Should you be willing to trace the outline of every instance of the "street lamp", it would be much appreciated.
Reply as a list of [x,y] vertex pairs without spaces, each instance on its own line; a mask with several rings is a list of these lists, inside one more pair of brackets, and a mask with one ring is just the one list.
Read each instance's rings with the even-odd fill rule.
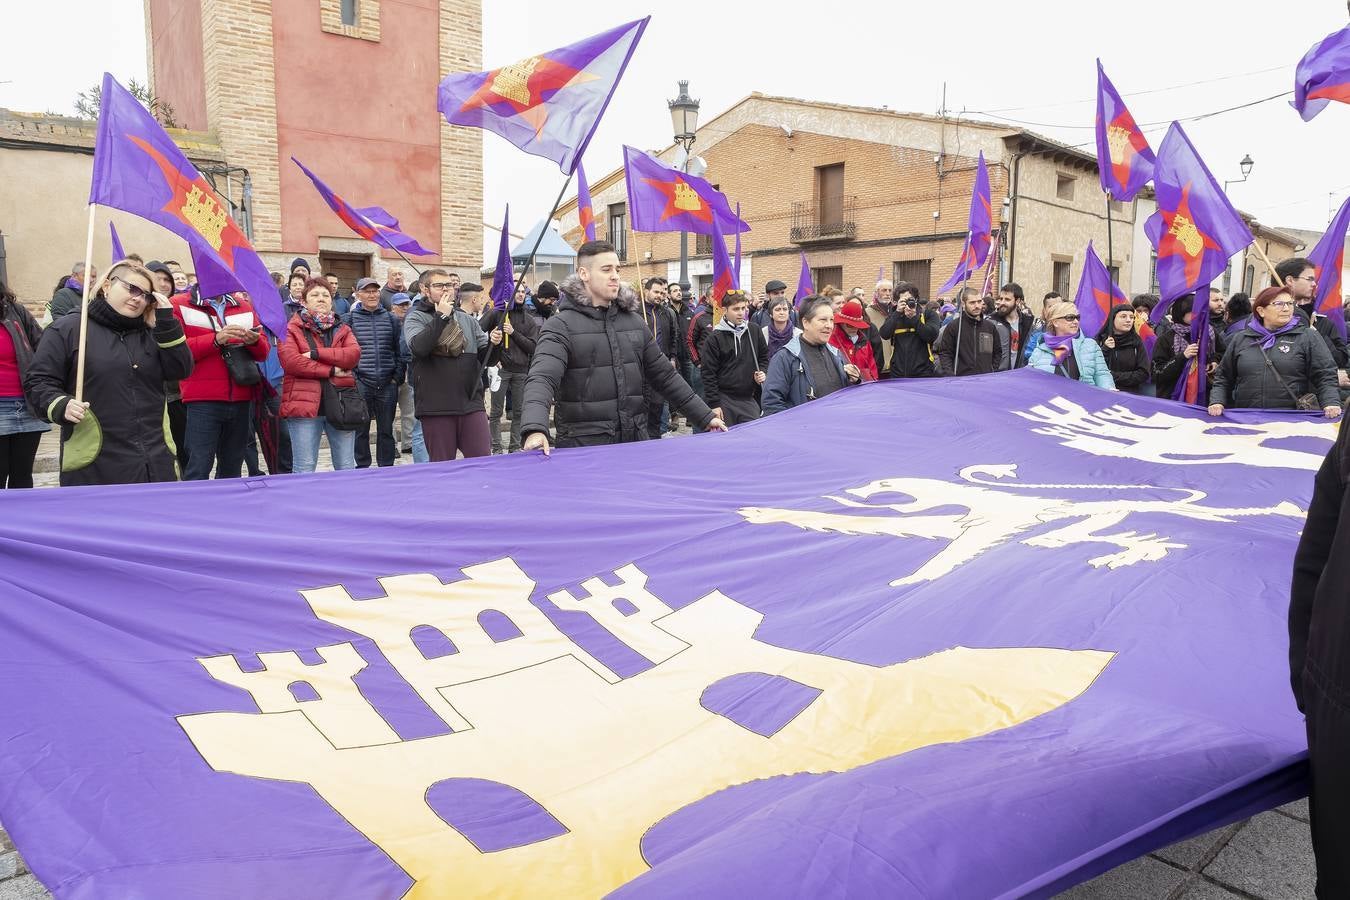
[[[674,135],[674,141],[684,149],[684,156],[680,170],[687,173],[691,147],[695,143],[699,108],[699,101],[691,98],[688,92],[688,80],[679,80],[679,94],[676,99],[668,101]],[[684,290],[688,291],[688,232],[682,230],[680,240],[680,269],[679,280]]]
[[1245,154],[1239,164],[1242,177],[1241,179],[1226,180],[1223,184],[1225,193],[1228,185],[1234,183],[1242,183],[1246,181],[1252,170],[1254,163],[1249,154]]

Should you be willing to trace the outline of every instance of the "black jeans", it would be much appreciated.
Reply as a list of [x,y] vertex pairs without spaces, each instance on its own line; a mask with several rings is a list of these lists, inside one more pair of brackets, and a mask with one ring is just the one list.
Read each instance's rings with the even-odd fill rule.
[[[370,416],[377,428],[376,449],[376,460],[379,467],[394,466],[395,446],[393,426],[398,396],[398,386],[390,382],[379,385],[368,383],[357,378],[357,386],[366,402]],[[355,449],[356,468],[368,468],[371,464],[369,428],[365,432],[356,434]]]
[[195,401],[187,404],[187,422],[185,438],[189,461],[183,480],[208,480],[214,465],[217,478],[239,478],[242,471],[245,449],[253,431],[252,401],[231,402],[220,401]]
[[43,432],[19,432],[0,436],[0,488],[33,488],[32,472],[36,454]]

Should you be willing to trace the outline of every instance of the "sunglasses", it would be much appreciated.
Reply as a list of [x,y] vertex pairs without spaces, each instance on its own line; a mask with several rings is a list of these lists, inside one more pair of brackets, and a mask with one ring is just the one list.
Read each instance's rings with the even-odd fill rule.
[[1080,321],[1080,316],[1076,314],[1072,315],[1059,317],[1059,319],[1066,321]]
[[143,301],[147,299],[148,291],[140,286],[133,284],[118,276],[111,276],[109,280],[122,284],[128,291],[133,299]]

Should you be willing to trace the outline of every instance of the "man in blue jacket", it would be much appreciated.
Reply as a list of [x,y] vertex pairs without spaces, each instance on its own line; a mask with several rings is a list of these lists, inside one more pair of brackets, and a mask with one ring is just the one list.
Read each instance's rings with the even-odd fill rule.
[[[380,301],[380,283],[372,278],[362,278],[357,282],[354,294],[356,302],[345,319],[361,349],[361,357],[354,373],[358,388],[366,401],[371,419],[376,423],[377,435],[376,460],[380,467],[394,466],[395,450],[393,423],[398,396],[398,388],[405,378],[406,360],[401,350],[401,322]],[[355,445],[356,468],[368,468],[371,462],[368,430],[364,435],[358,433]]]

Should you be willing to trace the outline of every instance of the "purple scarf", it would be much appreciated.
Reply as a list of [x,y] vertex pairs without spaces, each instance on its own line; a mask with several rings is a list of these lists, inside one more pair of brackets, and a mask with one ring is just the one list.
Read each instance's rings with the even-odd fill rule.
[[794,328],[790,319],[780,333],[772,321],[767,324],[767,333],[768,355],[770,359],[791,340],[794,334]]
[[1248,322],[1248,326],[1260,339],[1260,346],[1263,351],[1269,351],[1274,345],[1278,336],[1291,330],[1299,324],[1298,316],[1293,317],[1284,325],[1274,331],[1268,330],[1257,315],[1253,314]]
[[82,294],[83,290],[83,285],[72,276],[66,280],[65,287],[74,291]]
[[1055,365],[1064,365],[1073,354],[1073,340],[1078,335],[1045,335],[1042,340],[1052,353]]

